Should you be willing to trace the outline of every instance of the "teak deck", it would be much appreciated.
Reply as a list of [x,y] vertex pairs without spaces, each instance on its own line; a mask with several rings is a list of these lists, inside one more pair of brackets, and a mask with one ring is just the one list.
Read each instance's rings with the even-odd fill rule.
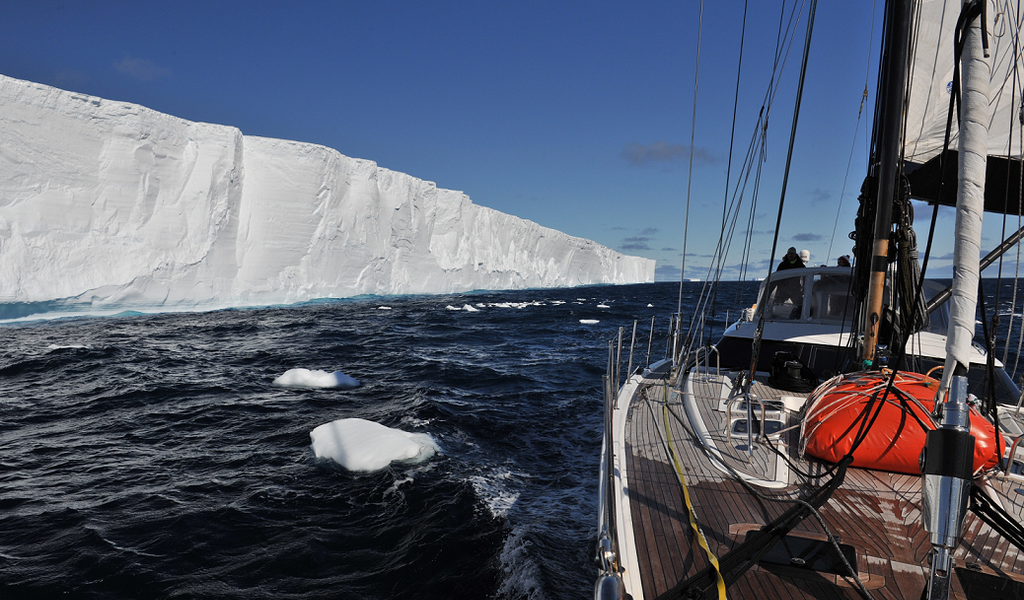
[[[822,483],[827,465],[798,458],[796,428],[782,434],[777,443],[799,469],[812,475],[810,481],[790,470],[787,485],[773,489],[755,486],[759,495],[752,494],[725,470],[711,464],[677,392],[669,390],[663,380],[647,379],[637,390],[630,403],[625,432],[627,486],[644,599],[653,600],[710,564],[691,528],[680,482],[667,449],[670,436],[700,526],[710,548],[718,558],[793,505],[793,500]],[[931,547],[920,517],[921,477],[850,468],[844,482],[819,513],[838,542],[854,548],[859,579],[875,599],[920,599],[929,574],[926,564]],[[860,598],[851,576],[761,562],[750,569],[729,589],[729,598],[790,599]],[[762,443],[752,459],[746,452],[745,436],[732,443],[725,433],[725,413],[719,410],[721,383],[694,376],[691,391],[710,438],[721,453],[721,460],[736,471],[772,479],[776,471],[775,454],[765,451]],[[1018,550],[969,513],[964,539],[955,553],[956,566],[1024,581],[1024,564]],[[989,481],[1014,503],[1003,507],[1020,519],[1024,508],[1024,479],[998,477]],[[791,532],[792,537],[827,541],[824,529],[812,515]],[[772,388],[761,378],[754,384],[758,397],[801,396]],[[955,575],[952,596],[967,599]],[[792,426],[797,416],[787,412],[785,423]],[[669,437],[665,433],[665,422],[669,422]]]

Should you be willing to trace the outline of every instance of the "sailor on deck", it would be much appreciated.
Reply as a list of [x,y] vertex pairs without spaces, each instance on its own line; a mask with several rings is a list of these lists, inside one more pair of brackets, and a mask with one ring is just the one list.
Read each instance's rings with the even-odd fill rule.
[[794,247],[790,247],[777,268],[778,271],[794,268],[804,268],[805,264],[798,254]]

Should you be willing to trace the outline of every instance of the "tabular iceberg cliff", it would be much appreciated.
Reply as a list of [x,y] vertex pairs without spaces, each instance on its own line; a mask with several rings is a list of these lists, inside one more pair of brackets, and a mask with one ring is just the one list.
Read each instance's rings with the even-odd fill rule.
[[536,288],[653,281],[654,260],[622,255],[595,243],[472,203],[466,195],[313,144],[249,136],[232,127],[187,121],[132,104],[112,101],[0,76],[0,303],[31,303],[57,300],[103,306],[155,308],[263,305],[366,294],[444,293],[480,289]]

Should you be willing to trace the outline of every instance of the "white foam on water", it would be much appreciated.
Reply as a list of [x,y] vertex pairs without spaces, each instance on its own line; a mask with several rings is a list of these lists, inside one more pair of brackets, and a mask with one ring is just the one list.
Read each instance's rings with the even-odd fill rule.
[[499,586],[496,597],[500,599],[510,598],[534,600],[544,600],[546,596],[543,591],[541,573],[536,561],[530,554],[531,541],[526,539],[525,530],[522,526],[516,526],[505,540],[500,556],[501,567],[506,576]]
[[581,319],[578,321],[582,324],[590,325],[593,324],[598,324],[600,321],[596,319]]
[[469,304],[465,304],[462,309],[463,310],[469,312],[479,312],[479,309]]
[[429,425],[434,419],[429,419],[425,420],[416,417],[406,416],[401,419],[401,423],[415,427],[425,427]]
[[329,372],[321,370],[311,370],[303,368],[295,368],[287,371],[273,381],[273,385],[292,388],[330,388],[351,389],[361,386],[359,381],[339,371]]
[[494,473],[489,476],[478,475],[468,478],[477,496],[487,507],[494,518],[504,518],[519,498],[520,492],[510,489],[509,485],[513,474],[506,470]]
[[350,471],[370,472],[382,470],[394,462],[418,463],[427,460],[440,450],[432,436],[422,433],[412,433],[390,428],[375,422],[357,418],[346,418],[320,425],[310,432],[315,457],[330,459]]

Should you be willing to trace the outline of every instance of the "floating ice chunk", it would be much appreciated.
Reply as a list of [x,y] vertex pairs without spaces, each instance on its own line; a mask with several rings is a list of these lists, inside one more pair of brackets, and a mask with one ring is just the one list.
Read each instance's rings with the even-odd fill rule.
[[597,305],[597,308],[610,308],[610,306],[602,303]]
[[310,432],[314,454],[319,458],[329,458],[350,471],[377,471],[385,468],[393,462],[423,462],[440,450],[432,437],[423,433],[412,433],[390,428],[375,422],[357,418],[347,418],[320,425]]
[[653,308],[653,304],[650,303],[646,306],[649,308]]
[[480,310],[479,309],[469,304],[465,304],[462,309],[468,312],[477,312]]
[[447,305],[446,308],[448,310],[454,311],[458,311],[462,309],[459,308],[451,305]]
[[63,345],[51,344],[47,346],[47,349],[52,350],[78,349],[92,349],[91,345],[72,344],[68,345]]
[[392,307],[388,306],[383,306],[383,305],[376,308],[379,310],[392,310]]
[[582,324],[589,325],[594,324],[598,324],[600,321],[596,319],[581,319],[578,321]]
[[311,370],[303,368],[296,368],[287,371],[273,381],[273,385],[296,388],[337,388],[348,389],[360,387],[359,381],[339,371],[329,372],[321,370]]

